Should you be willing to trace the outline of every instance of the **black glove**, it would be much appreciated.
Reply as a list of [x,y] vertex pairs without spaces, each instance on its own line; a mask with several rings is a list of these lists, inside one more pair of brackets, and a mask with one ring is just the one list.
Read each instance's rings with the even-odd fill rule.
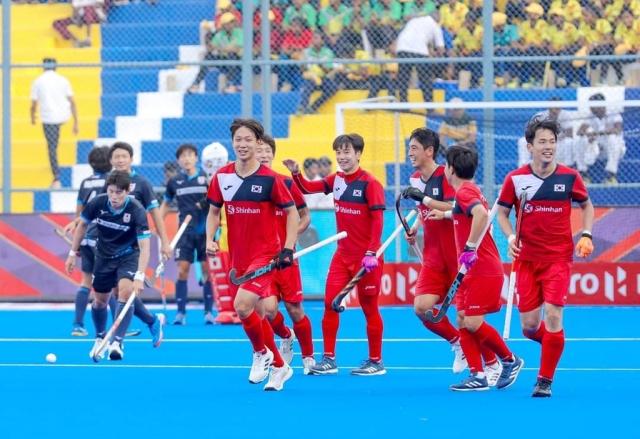
[[403,198],[408,199],[410,198],[416,201],[421,203],[424,199],[425,195],[420,189],[410,186],[406,188],[405,189],[402,194]]
[[203,197],[198,203],[199,207],[203,210],[207,210],[209,206],[208,202],[206,197]]
[[279,270],[292,266],[294,260],[293,255],[294,253],[292,249],[287,248],[283,248],[274,258],[276,264],[276,268]]

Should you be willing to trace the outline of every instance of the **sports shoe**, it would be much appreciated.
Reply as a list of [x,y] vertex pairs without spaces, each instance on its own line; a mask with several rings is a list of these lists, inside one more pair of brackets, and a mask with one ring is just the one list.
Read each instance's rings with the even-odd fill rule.
[[466,392],[471,391],[488,391],[490,388],[486,377],[479,378],[476,373],[471,373],[468,378],[467,378],[458,384],[451,385],[450,389],[454,391]]
[[209,311],[205,313],[204,317],[204,321],[206,325],[211,325],[215,324],[215,320],[213,314]]
[[321,361],[310,368],[310,374],[315,375],[334,374],[338,373],[338,368],[335,359],[326,356],[325,355]]
[[134,337],[138,336],[143,332],[139,329],[128,329],[126,333],[125,334],[126,337]]
[[279,391],[283,389],[284,382],[288,380],[293,374],[293,370],[286,361],[283,367],[273,367],[269,375],[269,379],[267,383],[264,388],[265,391]]
[[501,389],[505,389],[509,387],[514,384],[520,371],[521,371],[524,365],[524,361],[520,358],[514,354],[514,360],[510,362],[503,362],[503,369],[499,378],[496,384],[496,388]]
[[72,332],[72,336],[79,336],[79,337],[88,335],[88,331],[83,327],[79,325],[74,325]]
[[465,355],[460,345],[459,341],[452,345],[452,350],[455,354],[455,356],[452,369],[453,369],[453,373],[458,374],[465,370],[469,366]]
[[163,340],[163,327],[166,323],[166,319],[165,315],[161,313],[156,313],[154,323],[149,327],[151,332],[152,338],[152,342],[155,349],[160,346]]
[[494,387],[496,384],[502,372],[503,368],[502,364],[498,361],[493,365],[489,366],[485,366],[484,370],[488,383],[490,387]]
[[281,339],[279,349],[281,355],[284,361],[289,365],[293,359],[293,344],[295,340],[295,336],[294,332],[290,328],[290,337]]
[[89,357],[95,361],[98,362],[93,358],[95,357],[99,362],[99,360],[104,358],[104,355],[106,350],[106,346],[99,352],[98,352],[101,342],[102,344],[103,338],[96,338],[93,346],[91,350],[90,349]]
[[115,361],[119,361],[123,359],[124,355],[123,350],[121,347],[119,342],[115,341],[113,341],[109,346],[109,353],[108,360]]
[[308,375],[312,373],[311,368],[316,365],[316,360],[312,357],[304,357],[302,361],[303,361],[303,373],[304,375]]
[[369,376],[382,375],[386,374],[386,370],[382,361],[378,362],[375,362],[370,359],[368,359],[363,362],[361,366],[355,369],[351,370],[350,375]]
[[268,352],[264,353],[255,352],[253,355],[253,361],[249,377],[249,382],[253,384],[259,383],[266,379],[269,373],[269,368],[273,360],[273,353],[268,349],[265,350]]
[[551,389],[551,385],[552,381],[545,378],[538,378],[533,391],[532,397],[551,397],[552,393]]
[[226,324],[241,324],[241,322],[239,318],[235,312],[225,311],[217,313],[219,314],[215,317],[214,321],[215,323]]
[[175,317],[173,323],[173,325],[186,325],[186,314],[181,312],[178,312]]

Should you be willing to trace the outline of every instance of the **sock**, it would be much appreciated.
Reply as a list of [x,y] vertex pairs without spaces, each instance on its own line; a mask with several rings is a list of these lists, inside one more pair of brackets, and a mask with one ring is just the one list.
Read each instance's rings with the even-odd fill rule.
[[459,331],[460,335],[460,344],[468,363],[469,368],[471,373],[485,372],[482,366],[482,358],[480,352],[481,348],[480,344],[474,335],[465,328],[461,328]]
[[74,325],[84,326],[83,322],[84,320],[84,316],[89,300],[90,289],[80,286],[77,291],[75,301],[75,316]]
[[246,318],[240,318],[244,330],[252,344],[254,352],[266,353],[263,331],[262,323],[260,318],[255,310]]
[[302,358],[313,357],[313,353],[314,349],[312,335],[312,327],[309,319],[306,315],[298,322],[294,322],[293,327],[295,333],[299,343],[301,351]]
[[380,362],[382,359],[381,355],[383,331],[383,322],[379,311],[377,295],[370,295],[366,296],[363,294],[359,296],[359,301],[367,322],[366,329],[369,347],[369,359],[375,362]]
[[271,324],[266,317],[262,319],[262,328],[264,341],[265,345],[268,349],[272,351],[274,357],[272,365],[275,367],[283,367],[285,363],[283,359],[275,342],[274,333],[272,329]]
[[335,358],[336,344],[337,335],[339,324],[339,314],[331,309],[326,309],[325,309],[322,321],[322,329],[324,345],[324,356]]
[[155,316],[150,313],[139,297],[135,297],[132,307],[134,309],[134,315],[140,319],[144,323],[148,326],[151,326],[155,321]]
[[[460,334],[458,330],[454,327],[446,316],[440,322],[436,323],[432,323],[428,321],[423,321],[423,325],[429,330],[440,337],[452,344],[459,340]],[[438,311],[434,309],[434,314],[437,315]]]
[[98,309],[92,306],[91,311],[92,318],[96,332],[96,338],[102,338],[106,335],[106,331],[107,321],[108,317],[107,308],[100,308]]
[[565,345],[565,337],[564,330],[555,333],[549,332],[547,331],[542,341],[542,346],[541,363],[538,378],[546,378],[550,380],[553,380],[554,375]]
[[[118,343],[122,343],[128,328],[130,324],[134,314],[134,305],[132,305],[127,311],[122,320],[120,324],[114,332],[114,340],[118,342]],[[120,315],[124,307],[126,302],[121,302],[119,301],[116,315],[116,319]]]
[[491,350],[503,361],[513,361],[513,354],[507,346],[505,342],[495,328],[485,322],[484,321],[474,334],[477,340],[483,345],[485,345]]
[[111,312],[112,321],[115,321],[118,302],[116,298],[113,293],[110,296],[108,304],[109,308]]
[[545,322],[541,321],[540,327],[534,332],[527,332],[529,331],[523,329],[522,334],[527,338],[542,344],[545,336],[547,334]]
[[182,313],[186,313],[187,298],[188,294],[187,287],[187,280],[178,280],[175,285],[175,294],[178,311]]
[[281,338],[288,338],[291,336],[291,332],[284,322],[284,318],[283,314],[279,311],[277,311],[276,315],[270,323],[273,332]]
[[485,345],[481,343],[481,355],[484,361],[485,367],[495,366],[498,362],[498,359],[495,353]]
[[203,291],[204,309],[205,313],[211,312],[213,308],[214,299],[213,298],[213,291],[212,286],[210,281],[208,281],[204,283],[203,287]]

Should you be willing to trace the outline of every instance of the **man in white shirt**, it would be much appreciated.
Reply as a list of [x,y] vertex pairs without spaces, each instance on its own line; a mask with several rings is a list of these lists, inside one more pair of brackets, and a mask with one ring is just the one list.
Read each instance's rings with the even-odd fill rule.
[[[429,46],[434,46],[436,56],[442,56],[444,52],[444,39],[442,29],[433,15],[439,13],[435,10],[431,15],[413,18],[409,20],[398,36],[395,47],[395,51],[398,58],[429,58],[431,54]],[[437,68],[436,64],[425,64],[399,63],[398,78],[398,87],[400,95],[400,101],[407,102],[409,84],[413,67],[416,67],[423,94],[424,102],[433,102],[433,76]]]
[[67,122],[72,114],[74,120],[73,131],[74,135],[78,135],[78,120],[76,107],[71,86],[68,80],[56,72],[56,60],[51,58],[43,59],[44,67],[44,72],[33,82],[31,90],[31,124],[36,125],[36,112],[38,104],[40,105],[40,116],[48,148],[49,158],[53,175],[53,181],[51,188],[57,189],[61,187],[59,179],[60,174],[57,157],[57,150],[61,125]]

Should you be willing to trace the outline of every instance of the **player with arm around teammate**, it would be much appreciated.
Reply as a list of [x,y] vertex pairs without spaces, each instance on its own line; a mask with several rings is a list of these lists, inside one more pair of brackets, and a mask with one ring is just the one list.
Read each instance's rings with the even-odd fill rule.
[[[293,265],[293,250],[297,237],[299,217],[291,196],[284,183],[275,172],[259,163],[256,157],[256,149],[264,134],[264,127],[255,119],[235,119],[230,128],[236,161],[219,169],[212,180],[207,193],[210,206],[206,224],[207,254],[214,256],[219,248],[214,238],[219,226],[221,207],[225,207],[227,214],[227,226],[231,267],[237,270],[239,276],[263,267],[275,260],[277,269],[284,269]],[[275,343],[273,331],[269,322],[264,316],[264,299],[269,297],[275,272],[270,271],[240,285],[235,298],[234,306],[253,348],[253,362],[249,377],[250,383],[257,384],[270,375],[264,390],[282,390],[284,383],[293,375],[293,370],[282,358]],[[286,239],[281,244],[275,227],[264,227],[277,223],[276,208],[283,209],[287,216]],[[269,365],[274,366],[269,375]]]
[[[65,264],[67,272],[71,275],[75,266],[75,256],[89,224],[95,220],[98,239],[96,250],[95,268],[92,284],[95,291],[95,298],[91,310],[96,332],[96,341],[89,355],[92,359],[98,353],[101,359],[104,354],[95,352],[107,333],[107,305],[112,289],[118,288],[118,309],[116,315],[119,315],[131,294],[138,294],[144,287],[144,271],[148,265],[150,254],[150,233],[145,209],[134,199],[128,196],[131,181],[128,172],[113,171],[107,179],[107,193],[96,197],[87,203],[80,215],[80,223],[71,249]],[[124,355],[121,347],[134,310],[133,304],[116,330],[109,345],[109,360],[122,360]]]
[[460,329],[460,343],[467,359],[471,374],[466,380],[449,387],[455,391],[480,391],[489,390],[489,384],[483,368],[481,351],[483,345],[493,351],[502,361],[503,369],[496,385],[499,390],[512,386],[524,365],[524,361],[512,353],[496,329],[485,321],[485,315],[498,312],[501,307],[501,293],[504,280],[504,274],[499,253],[491,235],[488,231],[479,246],[477,242],[489,219],[489,207],[480,189],[472,182],[478,165],[478,154],[476,150],[462,146],[454,146],[447,149],[445,175],[449,182],[457,190],[451,214],[447,214],[438,210],[433,210],[428,213],[428,218],[442,220],[453,219],[456,246],[460,264],[464,264],[468,271],[455,294],[458,311],[458,325]]
[[[300,343],[303,366],[303,373],[308,376],[311,367],[315,365],[313,350],[312,330],[311,323],[302,306],[303,297],[301,276],[299,263],[296,259],[290,268],[276,272],[271,288],[271,296],[264,301],[266,316],[270,322],[274,331],[281,339],[280,352],[284,360],[289,363],[293,358],[293,343],[296,337]],[[302,234],[308,227],[311,220],[310,213],[300,189],[294,184],[291,177],[278,174],[290,191],[300,218],[298,229],[298,235]],[[256,151],[258,159],[262,165],[271,169],[276,151],[276,142],[271,136],[265,134]],[[279,239],[283,242],[286,238],[286,218],[279,208],[276,212],[278,220],[277,226]],[[281,299],[284,303],[285,307],[293,322],[293,330],[285,325],[283,315],[278,309],[278,303]]]
[[206,211],[201,208],[199,202],[206,194],[208,186],[205,173],[198,168],[198,152],[196,146],[189,144],[181,144],[176,151],[176,158],[181,168],[181,172],[171,177],[167,183],[165,195],[160,210],[160,215],[163,221],[169,210],[171,201],[177,200],[180,225],[187,215],[191,215],[192,219],[177,244],[174,253],[178,266],[178,279],[176,283],[176,299],[178,311],[174,321],[174,325],[186,325],[186,307],[188,299],[187,282],[191,265],[194,261],[194,252],[196,261],[201,265],[203,281],[204,315],[205,324],[214,324],[214,318],[212,314],[213,302],[213,295],[211,283],[209,279],[209,269],[206,253],[206,236],[205,231]]
[[[550,397],[554,374],[564,348],[563,310],[569,290],[573,255],[573,244],[571,224],[571,202],[579,203],[582,215],[582,235],[574,250],[577,257],[586,258],[593,252],[592,233],[594,221],[594,208],[579,172],[554,161],[557,148],[557,137],[560,129],[556,121],[542,118],[533,118],[528,124],[525,131],[528,151],[532,154],[532,162],[509,173],[505,179],[499,198],[498,222],[502,231],[508,238],[508,255],[517,261],[516,288],[518,295],[518,308],[524,336],[541,344],[542,348],[540,368],[532,397]],[[512,206],[518,210],[522,191],[528,194],[521,221],[520,243],[515,243],[515,237],[509,217]],[[543,307],[546,318],[542,319]]]
[[337,232],[347,231],[347,237],[339,241],[330,265],[325,288],[325,307],[322,324],[324,347],[323,359],[310,369],[312,374],[334,374],[339,372],[336,360],[336,340],[340,320],[339,315],[332,307],[332,301],[363,266],[367,272],[358,283],[357,288],[358,299],[366,319],[366,329],[369,346],[369,356],[361,366],[351,371],[351,375],[382,375],[386,373],[382,358],[382,346],[383,324],[378,305],[383,266],[383,257],[377,258],[376,253],[381,246],[381,239],[385,206],[384,190],[378,180],[368,172],[360,168],[359,164],[364,148],[364,139],[358,134],[339,135],[334,141],[333,147],[338,165],[342,171],[325,176],[321,180],[309,181],[301,175],[299,165],[296,161],[289,159],[282,161],[292,174],[294,180],[303,193],[333,193],[336,216]]

